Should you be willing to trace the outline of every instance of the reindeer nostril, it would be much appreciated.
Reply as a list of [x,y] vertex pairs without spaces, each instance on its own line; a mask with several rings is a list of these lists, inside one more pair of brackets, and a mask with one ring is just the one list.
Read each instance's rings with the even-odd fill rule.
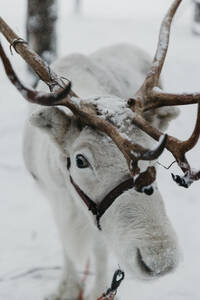
[[160,256],[156,257],[155,256],[151,258],[151,262],[150,266],[148,265],[150,264],[145,261],[144,257],[141,252],[140,249],[137,249],[137,261],[139,266],[142,271],[152,277],[162,276],[168,273],[173,270],[176,266],[176,262],[171,259],[166,260],[166,256],[163,262],[159,257]]
[[150,275],[153,275],[153,270],[150,270],[152,269],[148,267],[144,261],[140,251],[141,250],[137,249],[137,259],[139,266],[143,272],[144,272]]

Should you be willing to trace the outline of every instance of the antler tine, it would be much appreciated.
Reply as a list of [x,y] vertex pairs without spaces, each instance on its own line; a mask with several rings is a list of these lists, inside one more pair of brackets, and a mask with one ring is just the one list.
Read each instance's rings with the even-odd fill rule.
[[180,185],[184,187],[189,187],[190,184],[194,181],[196,181],[200,179],[200,171],[196,171],[192,169],[191,168],[186,158],[186,153],[192,149],[197,143],[199,139],[200,133],[200,104],[198,104],[198,106],[196,124],[192,134],[187,140],[179,143],[180,152],[179,163],[184,173],[185,173],[183,177],[177,176],[172,175],[173,179]]
[[[191,136],[188,140],[184,141],[181,141],[173,136],[167,135],[166,140],[166,147],[168,151],[172,153],[172,154],[176,160],[179,166],[182,170],[184,174],[187,174],[187,179],[188,177],[191,181],[190,185],[192,182],[200,179],[200,172],[194,172],[191,168],[185,156],[185,154],[193,148],[196,144],[199,138],[200,134],[200,103],[198,106],[198,110],[196,123],[195,127]],[[155,128],[140,115],[138,114],[133,118],[133,123],[143,131],[145,132],[154,139],[158,141],[161,137],[163,134],[159,129]]]
[[[155,56],[152,64],[151,69],[146,78],[142,86],[136,94],[134,98],[136,100],[131,104],[134,104],[136,111],[138,106],[140,110],[144,112],[153,109],[166,106],[188,105],[191,104],[200,103],[200,93],[183,93],[177,94],[173,93],[169,93],[158,88],[160,75],[164,64],[168,49],[170,36],[171,26],[174,16],[182,0],[175,0],[168,11],[162,22],[160,31],[158,44]],[[140,101],[142,98],[143,99],[142,108]]]
[[136,114],[133,120],[133,123],[153,138],[158,141],[163,133],[149,124],[142,116],[142,113],[146,111],[164,106],[168,106],[192,104],[199,103],[198,106],[197,121],[193,132],[190,138],[185,141],[181,141],[169,135],[167,136],[166,147],[172,154],[175,158],[179,166],[184,173],[184,177],[176,176],[173,177],[176,182],[180,185],[187,187],[195,180],[200,180],[200,172],[194,172],[191,168],[185,156],[187,152],[195,146],[200,136],[200,94],[172,94],[164,92],[158,87],[160,74],[165,60],[168,48],[170,35],[170,30],[173,18],[182,0],[175,0],[163,20],[160,31],[158,45],[151,69],[142,86],[136,94],[132,101],[128,102],[132,109]]
[[199,139],[200,133],[200,104],[198,104],[198,106],[196,124],[192,134],[186,141],[181,142],[180,141],[178,146],[179,150],[179,157],[177,157],[179,165],[182,169],[184,173],[184,176],[180,177],[182,176],[172,174],[172,177],[175,182],[179,185],[184,187],[187,188],[195,181],[200,180],[200,171],[196,171],[191,168],[186,158],[186,153],[192,149],[197,143]]
[[200,104],[198,104],[197,115],[196,124],[192,134],[190,138],[182,143],[182,148],[184,149],[185,153],[189,151],[197,144],[200,134]]
[[167,140],[167,136],[165,133],[164,135],[160,137],[159,143],[156,147],[156,148],[152,150],[148,150],[143,153],[140,154],[141,159],[144,160],[154,160],[158,158],[162,153],[166,145]]
[[171,106],[188,105],[200,103],[200,93],[183,93],[178,94],[170,93],[166,92],[159,88],[153,88],[150,94],[149,93],[148,101],[145,102],[143,106],[143,111],[145,112],[149,110],[167,106]]
[[[51,91],[56,90],[60,88],[65,88],[65,84],[62,79],[58,76],[57,75],[39,55],[29,47],[27,42],[18,36],[9,26],[3,19],[4,18],[0,17],[0,31],[4,36],[10,44],[10,47],[13,47],[16,51],[33,69],[42,81],[44,81],[49,87]],[[76,93],[71,90],[70,91],[70,96],[77,97]]]
[[[158,42],[156,53],[153,60],[150,71],[149,72],[144,82],[141,87],[137,92],[134,97],[134,103],[133,101],[134,106],[138,106],[140,110],[144,110],[146,108],[145,104],[149,99],[150,101],[149,96],[151,97],[151,93],[154,87],[157,87],[159,84],[159,80],[160,76],[165,60],[168,48],[170,36],[170,33],[172,21],[177,10],[182,1],[183,0],[175,0],[168,11],[162,22],[160,29],[159,37]],[[141,107],[141,102],[140,104],[141,98],[143,101],[143,107]]]
[[13,84],[23,96],[25,99],[32,103],[34,103],[46,106],[50,106],[57,105],[62,99],[67,97],[69,94],[71,89],[71,85],[70,81],[69,83],[65,88],[60,91],[56,93],[41,93],[37,91],[27,87],[23,84],[21,82],[15,72],[7,56],[6,56],[0,41],[0,56],[2,60],[4,67],[5,70],[8,77]]
[[177,10],[182,1],[183,0],[175,0],[168,11],[162,22],[159,35],[159,39],[157,48],[156,52],[151,69],[151,70],[146,80],[152,82],[152,87],[154,87],[158,85],[160,74],[162,70],[165,60],[168,49],[170,36],[171,27],[172,21]]

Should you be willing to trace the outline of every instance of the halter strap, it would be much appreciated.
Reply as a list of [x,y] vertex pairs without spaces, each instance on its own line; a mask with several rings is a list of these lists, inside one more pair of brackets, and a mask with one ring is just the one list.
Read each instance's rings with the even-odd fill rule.
[[99,230],[101,230],[100,221],[100,219],[106,211],[118,197],[126,191],[134,187],[134,183],[132,178],[130,178],[121,183],[108,193],[104,198],[99,204],[97,204],[84,193],[80,188],[74,181],[70,174],[70,180],[75,189],[88,208],[96,218],[97,226]]

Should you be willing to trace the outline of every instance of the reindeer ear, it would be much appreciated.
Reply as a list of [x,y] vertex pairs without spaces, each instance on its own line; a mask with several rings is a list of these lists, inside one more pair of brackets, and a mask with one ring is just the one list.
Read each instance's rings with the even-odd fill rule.
[[71,122],[71,117],[59,109],[54,107],[50,107],[52,108],[45,108],[40,110],[36,112],[31,115],[30,120],[31,124],[39,128],[51,136],[55,142],[56,141],[59,145],[62,145],[64,141],[64,137],[68,129]]
[[169,125],[170,121],[174,119],[179,115],[180,111],[178,108],[174,107],[162,107],[162,108],[151,110],[146,113],[145,114],[145,119],[148,121],[155,127],[162,130],[163,131],[167,129]]

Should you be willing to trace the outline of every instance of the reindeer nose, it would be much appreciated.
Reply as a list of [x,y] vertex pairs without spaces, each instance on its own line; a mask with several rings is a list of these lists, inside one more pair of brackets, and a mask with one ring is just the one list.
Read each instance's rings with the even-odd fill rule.
[[147,248],[143,247],[137,250],[137,261],[139,266],[143,273],[147,274],[153,277],[154,276],[161,276],[166,274],[170,272],[176,268],[178,264],[178,252],[176,248],[170,248],[172,247],[166,248],[161,247]]

